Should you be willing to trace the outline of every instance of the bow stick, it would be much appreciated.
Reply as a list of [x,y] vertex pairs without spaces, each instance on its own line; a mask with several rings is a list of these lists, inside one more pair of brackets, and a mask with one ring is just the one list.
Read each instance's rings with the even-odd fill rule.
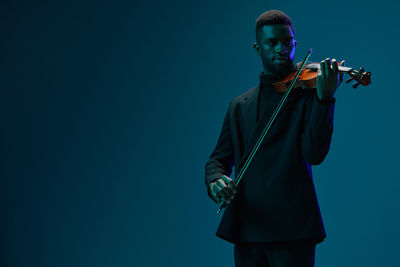
[[[244,165],[235,181],[235,184],[238,185],[242,178],[249,165],[267,133],[268,133],[277,116],[281,110],[288,96],[292,89],[292,88],[297,80],[299,75],[312,52],[312,49],[310,49],[307,54],[303,62],[297,72],[288,89],[286,90],[277,107],[272,115],[270,119],[264,128],[262,133],[257,141],[250,154],[246,160]],[[220,207],[217,212],[218,215],[222,210],[222,209],[226,207],[226,202],[224,202]]]

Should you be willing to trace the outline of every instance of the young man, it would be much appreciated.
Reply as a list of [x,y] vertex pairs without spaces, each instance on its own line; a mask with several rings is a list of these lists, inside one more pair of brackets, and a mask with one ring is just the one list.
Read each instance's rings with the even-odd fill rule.
[[216,235],[234,244],[235,266],[256,266],[289,267],[314,266],[315,245],[323,241],[326,236],[312,179],[311,165],[320,164],[328,153],[333,128],[334,94],[342,81],[342,74],[339,73],[336,60],[327,58],[321,62],[316,88],[310,90],[294,89],[251,162],[238,186],[229,176],[235,166],[235,175],[239,173],[262,131],[282,97],[283,93],[276,93],[271,83],[278,81],[296,68],[299,64],[293,65],[296,43],[291,19],[281,11],[271,10],[260,15],[256,21],[256,41],[253,48],[261,58],[263,68],[259,84],[231,101],[215,148],[206,164],[205,180],[209,196],[217,203],[226,203],[226,207]]

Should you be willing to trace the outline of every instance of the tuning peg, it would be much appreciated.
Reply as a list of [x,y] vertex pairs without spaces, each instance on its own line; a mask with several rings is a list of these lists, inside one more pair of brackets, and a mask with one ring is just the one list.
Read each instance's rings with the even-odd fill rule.
[[355,89],[360,85],[360,82],[356,82],[351,86]]
[[351,79],[346,80],[346,83],[348,83],[352,81],[353,79],[354,81],[354,77],[349,78]]

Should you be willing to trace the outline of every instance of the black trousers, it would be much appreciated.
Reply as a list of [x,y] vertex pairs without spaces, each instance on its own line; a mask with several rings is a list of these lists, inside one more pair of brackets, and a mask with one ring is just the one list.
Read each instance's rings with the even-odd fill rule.
[[260,242],[250,243],[238,243],[234,245],[234,258],[236,267],[313,267],[315,260],[315,249],[316,245],[315,242],[307,241],[289,241],[285,242],[263,243]]

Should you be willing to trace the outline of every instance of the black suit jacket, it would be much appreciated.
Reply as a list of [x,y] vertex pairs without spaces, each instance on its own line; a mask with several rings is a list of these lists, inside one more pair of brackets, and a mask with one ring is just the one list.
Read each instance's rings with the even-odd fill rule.
[[[245,242],[267,242],[309,239],[321,242],[326,236],[314,187],[311,168],[311,164],[320,164],[328,153],[333,127],[333,116],[335,99],[330,103],[322,103],[316,99],[316,90],[295,90],[287,100],[286,104],[259,148],[238,186],[238,192],[230,204],[226,207],[218,229],[216,235],[232,243]],[[205,182],[208,190],[209,183],[218,179],[224,174],[230,176],[235,165],[235,176],[239,173],[246,159],[251,151],[282,95],[274,92],[269,88],[267,104],[261,115],[261,119],[257,121],[257,107],[260,89],[259,84],[231,101],[215,148],[206,164]]]

